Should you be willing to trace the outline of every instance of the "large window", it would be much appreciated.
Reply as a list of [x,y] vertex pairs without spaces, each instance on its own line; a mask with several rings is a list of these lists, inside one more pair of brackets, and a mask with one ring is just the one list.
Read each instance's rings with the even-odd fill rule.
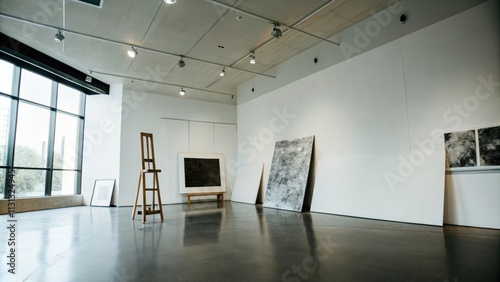
[[14,65],[11,64],[7,62],[3,61],[0,60],[0,93],[4,93],[9,95],[12,94],[13,77],[14,73]]
[[44,196],[57,195],[68,195],[80,193],[80,186],[83,143],[83,130],[85,95],[73,89],[27,70],[19,68],[9,63],[0,60],[0,191],[5,197],[6,175],[10,169],[14,169],[15,173],[16,197]]

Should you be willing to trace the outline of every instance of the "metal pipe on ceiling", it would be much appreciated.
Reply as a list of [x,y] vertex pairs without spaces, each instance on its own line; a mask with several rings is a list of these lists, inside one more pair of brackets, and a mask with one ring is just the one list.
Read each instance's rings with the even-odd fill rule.
[[155,83],[170,86],[176,87],[201,91],[206,92],[223,95],[229,96],[233,96],[237,94],[235,94],[222,92],[204,89],[195,87],[187,86],[176,84],[169,83],[153,80],[151,80],[140,78],[129,76],[122,75],[118,74],[109,73],[98,71],[91,70],[90,72],[93,74],[99,74],[107,76],[111,76],[130,80],[142,81],[144,82]]
[[[323,10],[328,6],[337,0],[330,0],[303,18],[293,24],[292,25],[292,26],[296,26],[304,22]],[[266,46],[272,42],[277,39],[273,37],[271,37],[271,38],[254,49],[253,52],[257,52],[260,49]],[[252,52],[250,52],[232,64],[230,65],[232,66],[237,64],[244,60],[248,59],[248,58]],[[287,28],[281,33],[284,35],[289,31],[291,30]],[[335,43],[336,46],[340,45],[341,44]],[[214,2],[216,1],[212,1],[210,2]],[[283,26],[287,27],[286,25]]]
[[[293,26],[297,24],[292,25],[288,25],[284,23],[270,19],[264,17],[247,11],[243,10],[240,9],[227,4],[222,3],[215,0],[204,0],[206,1],[224,8],[232,10],[248,15],[257,19],[265,21],[271,24],[278,23],[283,26],[287,27],[291,29],[308,35],[329,43],[339,46],[340,44],[336,42],[330,40],[326,38],[321,37],[295,27]],[[327,3],[330,4],[331,2]]]
[[[0,17],[1,17],[31,24],[42,27],[49,28],[53,29],[57,31],[59,30],[74,34],[85,37],[94,39],[105,42],[121,45],[134,47],[138,49],[152,52],[165,55],[179,58],[181,55],[141,46],[128,43],[106,38],[101,37],[59,27],[47,24],[44,24],[30,20],[2,13],[0,13]],[[221,64],[214,62],[209,61],[186,56],[182,55],[184,59],[186,59],[203,63],[214,65],[252,74],[271,78],[275,78],[277,77],[268,74],[256,72],[235,67]]]

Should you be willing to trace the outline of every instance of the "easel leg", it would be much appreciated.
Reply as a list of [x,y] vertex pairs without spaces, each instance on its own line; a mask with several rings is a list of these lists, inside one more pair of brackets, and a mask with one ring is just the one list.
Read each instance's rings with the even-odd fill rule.
[[139,179],[136,194],[135,200],[133,208],[132,216],[132,220],[136,219],[135,218],[136,211],[137,207],[137,203],[139,195],[140,188],[142,177],[142,172],[140,172],[139,177]]
[[142,205],[142,222],[145,223],[146,221],[146,213],[147,209],[146,202],[146,178],[143,172],[142,181],[142,190],[143,194]]
[[158,202],[160,214],[161,221],[163,221],[163,214],[161,198],[159,184],[159,179],[157,171],[156,173],[154,173],[156,181],[156,190],[158,198]]

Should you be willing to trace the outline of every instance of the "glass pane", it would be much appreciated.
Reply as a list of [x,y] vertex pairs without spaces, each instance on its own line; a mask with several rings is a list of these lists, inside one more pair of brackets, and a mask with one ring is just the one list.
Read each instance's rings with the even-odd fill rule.
[[57,113],[56,122],[56,127],[54,151],[54,162],[53,167],[57,169],[77,169],[77,164],[78,140],[78,133],[80,125],[80,119],[66,114],[61,113]]
[[14,178],[16,191],[16,197],[45,196],[45,191],[46,171],[42,170],[32,170],[16,169]]
[[5,186],[6,169],[1,169],[0,167],[0,199],[3,198],[4,198]]
[[6,188],[10,190],[8,197],[12,195],[16,197],[16,185],[14,181],[15,171],[13,170],[8,170],[4,168],[0,169],[0,198],[4,198],[4,194]]
[[77,174],[80,172],[74,171],[53,171],[52,187],[52,191],[51,195],[71,195],[75,194],[76,190],[77,178]]
[[15,147],[14,162],[14,167],[28,167],[39,168],[46,167],[48,135],[49,131],[50,110],[20,102],[19,105]]
[[23,69],[21,73],[20,98],[26,99],[35,102],[49,106],[51,105],[51,97],[52,81],[44,77],[29,71]]
[[12,93],[12,86],[14,70],[14,65],[11,64],[7,62],[0,60],[0,92],[11,95]]
[[61,110],[80,115],[81,113],[81,100],[83,94],[80,92],[64,85],[59,83],[58,88],[57,108]]
[[11,103],[11,99],[4,97],[0,97],[0,165],[6,165],[7,144],[9,132],[10,124],[10,115]]

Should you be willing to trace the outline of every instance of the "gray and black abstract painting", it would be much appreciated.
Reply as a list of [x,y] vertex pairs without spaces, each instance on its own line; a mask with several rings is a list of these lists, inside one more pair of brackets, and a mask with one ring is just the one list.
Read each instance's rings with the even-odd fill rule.
[[500,166],[500,125],[499,126],[481,129],[478,130],[479,143],[480,159],[481,166]]
[[302,211],[308,178],[313,148],[314,136],[281,141],[276,142],[271,167],[264,203],[265,207],[296,211]]
[[450,168],[463,167],[470,167],[477,166],[476,149],[475,132],[476,131],[472,130],[458,132],[448,133],[444,133],[446,156],[447,154],[447,161]]
[[186,188],[202,187],[221,186],[221,180],[219,159],[192,158],[185,158],[184,161],[185,184]]

